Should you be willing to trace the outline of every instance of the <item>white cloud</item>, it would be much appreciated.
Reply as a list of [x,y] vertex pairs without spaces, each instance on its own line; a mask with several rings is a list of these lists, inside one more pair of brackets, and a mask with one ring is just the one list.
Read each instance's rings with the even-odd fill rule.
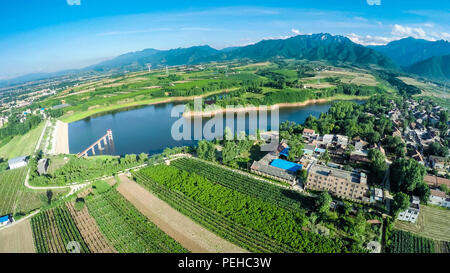
[[292,28],[291,31],[293,33],[296,35],[300,35],[302,33],[297,29]]
[[397,24],[394,25],[391,34],[399,38],[411,37],[419,39],[423,39],[433,41],[444,39],[445,40],[449,40],[449,34],[445,32],[439,32],[435,30],[434,24],[430,23],[425,23],[427,24],[422,25],[429,28],[432,28],[432,30],[424,30],[423,28],[419,27],[414,27],[404,26]]
[[361,36],[363,35],[358,35],[354,33],[352,33],[345,36],[355,43],[361,44],[364,45],[383,45],[397,39],[398,38],[393,37],[373,36],[369,35]]
[[406,26],[398,25],[400,24],[395,24],[392,29],[391,34],[395,36],[408,37],[410,36],[416,38],[424,38],[427,36],[426,35],[425,31],[421,28],[415,28]]
[[71,6],[75,5],[79,5],[77,6],[81,5],[81,0],[66,0],[67,4]]

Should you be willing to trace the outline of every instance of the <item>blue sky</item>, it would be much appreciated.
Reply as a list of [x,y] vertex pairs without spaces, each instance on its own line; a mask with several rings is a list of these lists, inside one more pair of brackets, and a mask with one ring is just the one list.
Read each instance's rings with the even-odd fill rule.
[[365,0],[263,1],[170,0],[168,1],[106,0],[0,0],[0,80],[29,73],[58,71],[63,69],[80,68],[127,52],[150,48],[165,49],[207,44],[219,49],[225,47],[251,44],[263,39],[286,38],[294,35],[325,32],[347,36],[355,42],[363,44],[384,44],[390,41],[409,36],[431,40],[450,39],[450,3],[446,1]]

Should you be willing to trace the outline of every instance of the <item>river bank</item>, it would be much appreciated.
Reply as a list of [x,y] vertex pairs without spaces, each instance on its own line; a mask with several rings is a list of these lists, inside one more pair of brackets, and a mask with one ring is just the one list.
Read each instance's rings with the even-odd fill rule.
[[219,90],[211,92],[206,93],[201,95],[184,97],[158,98],[150,99],[148,100],[134,101],[126,103],[100,107],[93,109],[81,112],[69,113],[60,118],[61,122],[70,123],[84,119],[95,115],[128,108],[132,107],[143,106],[176,102],[188,101],[198,97],[199,98],[207,97],[213,95],[224,93],[238,89],[236,88],[230,88],[225,90]]
[[279,108],[300,107],[309,105],[314,104],[319,104],[326,103],[334,101],[343,100],[367,100],[370,96],[354,96],[340,95],[327,98],[319,99],[313,99],[302,102],[284,103],[280,103],[272,105],[266,106],[251,106],[231,108],[220,108],[212,110],[200,111],[202,112],[187,111],[183,113],[183,117],[187,118],[198,117],[211,117],[221,113],[231,113],[246,112],[266,110],[271,110]]
[[68,123],[63,122],[59,120],[56,122],[56,126],[55,135],[56,135],[55,142],[55,154],[69,154],[69,140]]

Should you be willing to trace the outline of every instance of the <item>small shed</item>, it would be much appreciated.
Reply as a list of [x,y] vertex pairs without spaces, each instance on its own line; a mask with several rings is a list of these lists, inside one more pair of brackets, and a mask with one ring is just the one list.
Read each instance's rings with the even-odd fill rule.
[[39,175],[43,175],[47,174],[48,164],[48,160],[47,158],[43,158],[38,161],[37,170],[39,174]]
[[8,164],[10,169],[14,169],[22,167],[27,165],[27,156],[21,156],[19,157],[13,158],[8,161]]

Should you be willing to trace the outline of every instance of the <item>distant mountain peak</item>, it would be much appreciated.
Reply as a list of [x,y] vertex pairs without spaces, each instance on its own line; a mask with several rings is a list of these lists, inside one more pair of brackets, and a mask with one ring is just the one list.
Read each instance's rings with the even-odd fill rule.
[[434,56],[439,56],[446,55],[450,54],[450,42],[444,40],[434,41],[430,41],[422,39],[417,39],[412,37],[409,37],[394,41],[393,41],[383,46],[370,46],[374,49],[387,56],[396,62],[399,66],[406,67]]

